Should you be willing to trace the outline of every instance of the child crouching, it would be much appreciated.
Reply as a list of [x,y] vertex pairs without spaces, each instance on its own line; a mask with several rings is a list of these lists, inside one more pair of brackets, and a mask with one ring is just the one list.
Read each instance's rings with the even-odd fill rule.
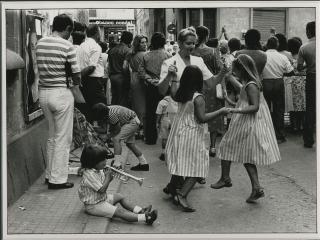
[[[157,210],[151,210],[152,206],[145,207],[143,208],[137,205],[131,204],[121,193],[108,194],[107,190],[110,183],[113,179],[112,170],[108,169],[105,169],[106,165],[106,156],[108,153],[106,149],[98,145],[89,144],[84,147],[80,160],[81,162],[81,167],[84,168],[83,175],[78,192],[80,200],[84,203],[85,209],[86,212],[91,215],[112,218],[117,217],[130,222],[144,222],[149,225],[152,225],[157,218]],[[123,208],[115,206],[118,202]]]

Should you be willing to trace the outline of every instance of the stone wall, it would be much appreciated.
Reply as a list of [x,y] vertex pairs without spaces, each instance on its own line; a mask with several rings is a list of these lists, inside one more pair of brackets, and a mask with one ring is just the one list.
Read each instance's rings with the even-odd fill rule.
[[218,8],[217,15],[217,29],[216,36],[219,36],[222,27],[225,26],[226,29],[229,36],[229,38],[236,37],[240,39],[241,39],[241,31],[244,30],[248,30],[250,25],[250,8]]
[[300,37],[304,44],[307,40],[306,33],[306,24],[311,21],[315,21],[316,17],[316,9],[314,8],[289,8],[287,17],[288,21],[287,35],[288,39],[292,37]]

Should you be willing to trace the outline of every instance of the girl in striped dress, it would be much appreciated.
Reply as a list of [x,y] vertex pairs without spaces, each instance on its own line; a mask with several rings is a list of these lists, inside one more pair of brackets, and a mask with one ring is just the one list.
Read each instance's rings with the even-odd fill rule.
[[228,130],[222,139],[218,151],[218,156],[221,160],[222,171],[220,180],[216,183],[210,186],[216,189],[224,187],[231,187],[232,185],[229,174],[231,161],[243,163],[246,169],[252,184],[252,193],[245,202],[252,203],[259,198],[264,196],[264,192],[259,182],[257,169],[256,165],[268,165],[278,161],[281,159],[279,150],[268,106],[262,93],[262,86],[253,59],[249,56],[245,54],[241,54],[233,61],[232,74],[236,76],[242,84],[240,92],[240,98],[235,108],[230,110],[233,114],[230,125]]
[[223,114],[227,114],[230,109],[222,108],[212,113],[205,113],[205,103],[204,96],[201,94],[203,85],[203,76],[201,71],[196,65],[189,65],[184,70],[180,80],[180,85],[178,89],[177,80],[172,80],[171,89],[171,94],[173,98],[178,104],[178,111],[173,123],[166,146],[165,155],[169,172],[174,176],[185,177],[181,190],[177,189],[174,198],[175,203],[180,205],[184,211],[192,212],[195,211],[187,202],[187,196],[199,178],[203,178],[207,177],[209,168],[209,155],[208,146],[206,146],[206,137],[208,134],[207,122]]

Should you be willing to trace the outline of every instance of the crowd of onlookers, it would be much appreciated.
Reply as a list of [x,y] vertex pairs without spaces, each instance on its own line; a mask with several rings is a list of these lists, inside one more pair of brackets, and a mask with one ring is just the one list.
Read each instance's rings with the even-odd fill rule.
[[[185,199],[196,183],[205,184],[209,169],[209,155],[221,158],[221,178],[210,186],[215,189],[232,186],[230,175],[231,161],[243,163],[251,180],[252,192],[246,202],[251,203],[265,195],[260,185],[256,165],[267,165],[281,160],[278,145],[286,141],[284,126],[284,112],[290,113],[291,130],[298,131],[303,130],[304,147],[311,148],[314,143],[315,111],[315,64],[315,22],[309,22],[305,28],[309,41],[303,44],[299,36],[287,40],[284,34],[271,31],[266,43],[262,44],[260,32],[256,29],[249,29],[244,36],[244,45],[239,38],[229,38],[226,27],[222,28],[218,38],[209,39],[210,33],[206,26],[188,27],[179,31],[176,42],[167,40],[162,32],[153,33],[150,40],[144,35],[134,35],[128,31],[122,31],[119,43],[101,42],[99,26],[94,23],[88,26],[71,20],[67,15],[61,14],[54,18],[51,36],[40,39],[36,48],[36,58],[40,76],[39,87],[40,105],[49,124],[49,137],[47,143],[47,154],[46,181],[49,189],[72,188],[74,183],[68,182],[68,164],[75,117],[81,112],[96,130],[110,133],[114,149],[114,168],[124,168],[125,160],[121,157],[123,140],[140,162],[130,170],[139,171],[149,171],[148,161],[135,143],[136,138],[142,139],[146,144],[155,145],[159,136],[162,140],[161,160],[166,160],[171,179],[163,191],[173,196],[173,201],[185,211],[195,211]],[[106,147],[88,144],[82,153],[81,163],[84,170],[79,195],[90,214],[109,217],[116,216],[129,221],[141,221],[151,224],[157,217],[157,211],[150,206],[143,208],[130,204],[120,195],[109,196],[106,191],[113,177],[110,171],[103,172],[108,152]],[[127,211],[120,210],[114,206],[118,201]],[[224,135],[217,149],[216,142],[218,135]]]

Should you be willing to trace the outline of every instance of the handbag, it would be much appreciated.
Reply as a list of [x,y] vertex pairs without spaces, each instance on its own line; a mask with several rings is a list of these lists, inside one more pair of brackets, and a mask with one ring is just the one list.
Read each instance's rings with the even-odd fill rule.
[[70,83],[70,78],[72,75],[71,65],[70,63],[66,61],[65,65],[66,79],[67,89],[68,87],[71,91],[74,97],[75,102],[78,103],[86,103],[86,102],[79,87],[79,85],[74,85]]

